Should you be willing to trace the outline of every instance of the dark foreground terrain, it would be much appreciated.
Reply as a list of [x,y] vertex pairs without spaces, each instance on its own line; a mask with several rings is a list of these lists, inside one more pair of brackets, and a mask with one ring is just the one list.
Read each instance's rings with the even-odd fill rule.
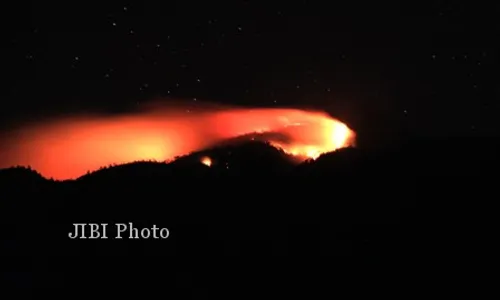
[[[265,144],[251,143],[214,149],[182,158],[170,164],[143,162],[104,168],[73,181],[57,182],[45,179],[28,168],[14,168],[0,171],[2,237],[1,246],[6,261],[2,264],[3,283],[25,292],[69,290],[68,298],[83,297],[101,298],[100,288],[127,295],[139,288],[139,298],[147,298],[152,289],[160,290],[166,298],[178,299],[233,298],[283,298],[285,289],[293,295],[303,289],[307,299],[321,288],[333,289],[351,275],[344,270],[368,276],[372,282],[395,267],[418,275],[417,268],[425,268],[424,277],[434,276],[442,270],[453,273],[462,269],[472,261],[478,264],[488,251],[493,218],[489,217],[487,206],[497,199],[498,146],[496,140],[483,138],[412,142],[390,150],[368,151],[361,149],[345,149],[296,166],[281,152]],[[115,223],[130,223],[140,229],[153,226],[169,228],[168,239],[129,239],[126,232],[123,239],[116,239]],[[107,239],[69,239],[74,223],[108,223]],[[209,155],[214,163],[210,168],[199,162],[203,155]],[[265,286],[280,290],[276,295],[263,293]],[[392,281],[376,286],[400,285]]]

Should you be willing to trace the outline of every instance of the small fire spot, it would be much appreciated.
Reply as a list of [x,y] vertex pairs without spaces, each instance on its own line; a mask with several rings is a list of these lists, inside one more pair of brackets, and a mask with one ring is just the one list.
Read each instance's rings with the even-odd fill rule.
[[205,156],[205,158],[204,156],[201,160],[201,163],[209,167],[211,167],[212,163],[212,161],[210,157]]

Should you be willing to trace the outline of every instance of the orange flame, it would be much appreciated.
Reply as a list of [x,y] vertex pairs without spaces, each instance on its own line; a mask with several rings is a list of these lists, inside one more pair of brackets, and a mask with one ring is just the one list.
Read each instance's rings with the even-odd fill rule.
[[212,163],[212,161],[210,157],[205,156],[205,158],[204,156],[201,160],[201,163],[209,167],[211,167]]
[[300,158],[316,158],[323,153],[353,145],[355,133],[344,124],[324,113],[294,109],[266,109],[227,109],[207,110],[196,113],[177,110],[158,110],[118,117],[74,117],[26,127],[16,132],[9,138],[3,138],[2,143],[10,146],[1,148],[0,159],[0,169],[16,165],[30,166],[46,177],[62,180],[76,178],[86,173],[111,164],[118,164],[142,160],[166,161],[213,145],[223,140],[257,132],[278,133],[286,137],[286,141],[269,138],[270,144]]

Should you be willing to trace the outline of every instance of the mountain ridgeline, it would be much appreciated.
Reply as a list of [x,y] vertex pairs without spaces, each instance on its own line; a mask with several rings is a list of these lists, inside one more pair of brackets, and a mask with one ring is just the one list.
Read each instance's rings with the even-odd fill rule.
[[[105,167],[82,176],[76,180],[56,181],[44,178],[34,170],[22,167],[0,170],[1,208],[2,227],[7,229],[2,238],[2,247],[14,258],[11,263],[25,263],[27,259],[51,265],[58,280],[64,281],[69,275],[78,276],[75,268],[89,271],[92,265],[103,264],[117,258],[142,265],[146,262],[165,267],[167,274],[177,275],[167,257],[177,257],[177,261],[207,261],[217,257],[239,255],[254,257],[297,255],[304,257],[320,256],[365,259],[386,264],[411,257],[413,262],[423,261],[430,255],[463,248],[465,242],[475,246],[484,234],[485,230],[471,231],[472,220],[483,219],[473,208],[472,203],[481,203],[496,191],[494,183],[488,179],[498,171],[498,146],[494,140],[459,139],[443,141],[420,141],[385,150],[371,150],[348,148],[325,154],[317,159],[298,163],[280,150],[261,142],[247,142],[235,145],[225,145],[179,158],[169,163],[141,162]],[[170,234],[167,239],[70,239],[68,233],[72,232],[75,223],[109,223],[109,236],[115,235],[114,224],[168,228]],[[46,276],[31,270],[32,286],[54,284]],[[202,157],[210,157],[212,164],[208,166],[201,163]],[[64,285],[77,288],[76,283],[65,281]],[[102,277],[103,285],[109,278]]]

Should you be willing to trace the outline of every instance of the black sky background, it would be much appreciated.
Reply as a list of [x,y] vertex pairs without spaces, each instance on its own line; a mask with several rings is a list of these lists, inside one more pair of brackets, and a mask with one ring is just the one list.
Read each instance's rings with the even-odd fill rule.
[[117,113],[134,109],[139,103],[158,97],[189,102],[210,101],[225,104],[274,107],[278,106],[311,107],[325,110],[345,121],[363,136],[396,136],[409,133],[421,135],[478,135],[496,134],[500,78],[498,71],[499,4],[492,1],[486,4],[475,1],[385,2],[351,1],[226,1],[109,1],[97,3],[70,1],[63,3],[37,1],[8,3],[2,10],[4,53],[1,57],[2,89],[2,125],[29,118],[71,112],[94,111]]

